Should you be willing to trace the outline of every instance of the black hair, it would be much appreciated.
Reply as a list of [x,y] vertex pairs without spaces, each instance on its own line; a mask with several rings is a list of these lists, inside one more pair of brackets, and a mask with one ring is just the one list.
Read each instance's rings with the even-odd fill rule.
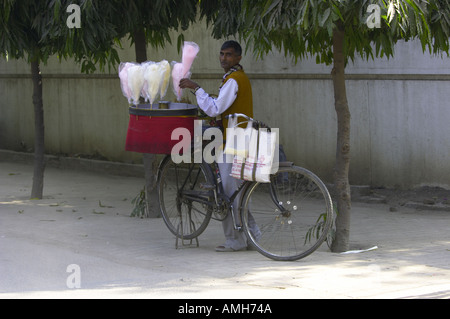
[[238,56],[241,56],[242,54],[242,49],[241,45],[237,42],[233,40],[229,40],[229,41],[224,42],[221,48],[221,50],[231,48],[233,48]]

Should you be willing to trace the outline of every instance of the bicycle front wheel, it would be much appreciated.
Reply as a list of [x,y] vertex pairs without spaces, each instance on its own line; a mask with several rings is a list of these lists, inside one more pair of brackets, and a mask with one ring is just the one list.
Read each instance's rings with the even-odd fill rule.
[[205,230],[210,220],[212,213],[212,207],[206,203],[211,200],[207,192],[199,188],[203,184],[209,184],[213,183],[212,174],[205,163],[183,163],[177,164],[173,162],[171,156],[167,155],[163,160],[160,165],[158,173],[158,192],[161,214],[166,225],[173,234],[179,238],[190,240],[197,237]]
[[[251,244],[262,254],[274,260],[291,261],[303,258],[315,251],[324,241],[332,224],[333,216],[331,197],[324,183],[315,175],[306,169],[294,166],[281,167],[277,173],[271,176],[271,183],[255,183],[247,189],[243,202],[242,220],[244,229]],[[255,232],[255,222],[258,228]]]

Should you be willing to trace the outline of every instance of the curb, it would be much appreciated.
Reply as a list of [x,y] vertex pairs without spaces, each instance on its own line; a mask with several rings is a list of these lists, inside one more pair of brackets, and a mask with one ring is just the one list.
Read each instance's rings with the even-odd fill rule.
[[[55,168],[87,171],[95,173],[106,174],[129,177],[140,177],[144,178],[144,166],[141,164],[131,164],[116,162],[105,161],[72,157],[63,157],[52,155],[45,155],[46,166]],[[0,162],[9,162],[32,165],[34,161],[34,154],[4,150],[0,150]]]

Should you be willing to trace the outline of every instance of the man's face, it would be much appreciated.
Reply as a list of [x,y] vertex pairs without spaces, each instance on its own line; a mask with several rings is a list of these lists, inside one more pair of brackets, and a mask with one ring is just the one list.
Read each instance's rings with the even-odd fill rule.
[[234,48],[225,48],[227,49],[222,49],[220,52],[220,63],[222,68],[227,72],[234,66],[239,63],[242,57],[241,56],[236,54]]

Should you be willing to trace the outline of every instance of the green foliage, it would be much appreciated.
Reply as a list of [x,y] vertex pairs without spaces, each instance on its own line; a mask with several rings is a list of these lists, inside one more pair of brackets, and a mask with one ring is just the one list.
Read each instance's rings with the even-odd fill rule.
[[52,15],[49,11],[47,2],[4,0],[0,12],[0,54],[11,59],[18,59],[23,58],[29,61],[41,61],[46,62],[49,56],[53,54],[57,49],[49,38],[47,25],[51,24],[52,19]]
[[[314,225],[309,228],[305,236],[304,245],[310,242],[314,238],[319,239],[323,232],[325,228],[327,221],[327,213],[323,213],[319,215],[319,216]],[[335,219],[338,214],[337,206],[333,204],[333,215],[334,213],[333,219],[331,222],[331,226],[326,238],[327,245],[331,248],[331,244],[335,237],[335,230],[336,228],[335,223]]]
[[[210,21],[217,16],[218,2],[209,0],[202,1],[196,0],[179,1],[175,0],[68,0],[44,0],[40,1],[24,0],[3,0],[0,6],[0,54],[11,59],[24,59],[46,62],[51,55],[56,55],[61,59],[74,58],[76,62],[80,63],[82,72],[89,73],[94,72],[99,66],[100,70],[115,68],[120,63],[117,49],[121,47],[120,40],[128,35],[134,44],[134,32],[139,29],[144,31],[146,42],[156,48],[162,48],[167,43],[171,43],[170,31],[185,31],[191,23],[195,22],[200,17],[205,17]],[[67,28],[66,21],[69,15],[66,11],[69,4],[76,4],[80,6],[81,21],[81,28]],[[182,33],[178,37],[177,41],[179,50],[184,39]]]
[[[54,22],[52,26],[53,34],[61,49],[58,53],[60,58],[74,58],[76,62],[81,64],[81,72],[90,73],[96,70],[96,64],[102,71],[107,66],[111,68],[120,62],[115,44],[120,44],[117,39],[122,36],[115,26],[111,18],[113,13],[111,6],[104,6],[105,1],[87,0],[76,1],[70,0],[50,0],[54,14]],[[66,24],[66,20],[69,14],[65,11],[70,4],[76,4],[80,5],[81,20],[81,28],[68,28]],[[107,1],[109,3],[115,1]]]
[[136,217],[143,218],[148,217],[147,208],[147,204],[145,186],[131,202],[133,205],[133,209],[131,215],[131,217]]
[[[92,70],[92,64],[98,63],[102,69],[107,64],[112,65],[119,61],[117,52],[111,46],[119,35],[110,20],[108,11],[99,7],[100,1],[81,0],[83,1],[61,0],[33,1],[29,0],[5,0],[0,15],[1,22],[0,27],[0,54],[15,59],[25,59],[29,61],[46,62],[51,55],[57,55],[61,58],[74,57],[77,62],[88,61],[83,64],[82,69],[87,72]],[[66,11],[68,4],[80,4],[82,19],[82,29],[68,28],[65,21],[69,15]]]
[[430,45],[430,51],[434,53],[445,52],[449,52],[450,23],[450,0],[442,0],[440,1],[434,1],[430,3],[429,20],[429,28],[433,41]]
[[[223,4],[214,26],[213,34],[216,38],[237,34],[252,46],[257,57],[262,57],[274,49],[281,51],[297,60],[306,56],[316,56],[317,62],[329,64],[333,63],[332,46],[333,31],[342,29],[345,33],[344,50],[346,62],[360,56],[366,59],[385,56],[392,57],[395,43],[400,40],[419,39],[424,50],[428,48],[431,53],[449,52],[450,0],[431,0],[427,1],[411,0],[251,0],[233,0]],[[376,4],[380,7],[381,26],[377,28],[368,28],[367,19],[371,13],[367,10],[371,4]],[[235,1],[234,7],[227,4]]]

